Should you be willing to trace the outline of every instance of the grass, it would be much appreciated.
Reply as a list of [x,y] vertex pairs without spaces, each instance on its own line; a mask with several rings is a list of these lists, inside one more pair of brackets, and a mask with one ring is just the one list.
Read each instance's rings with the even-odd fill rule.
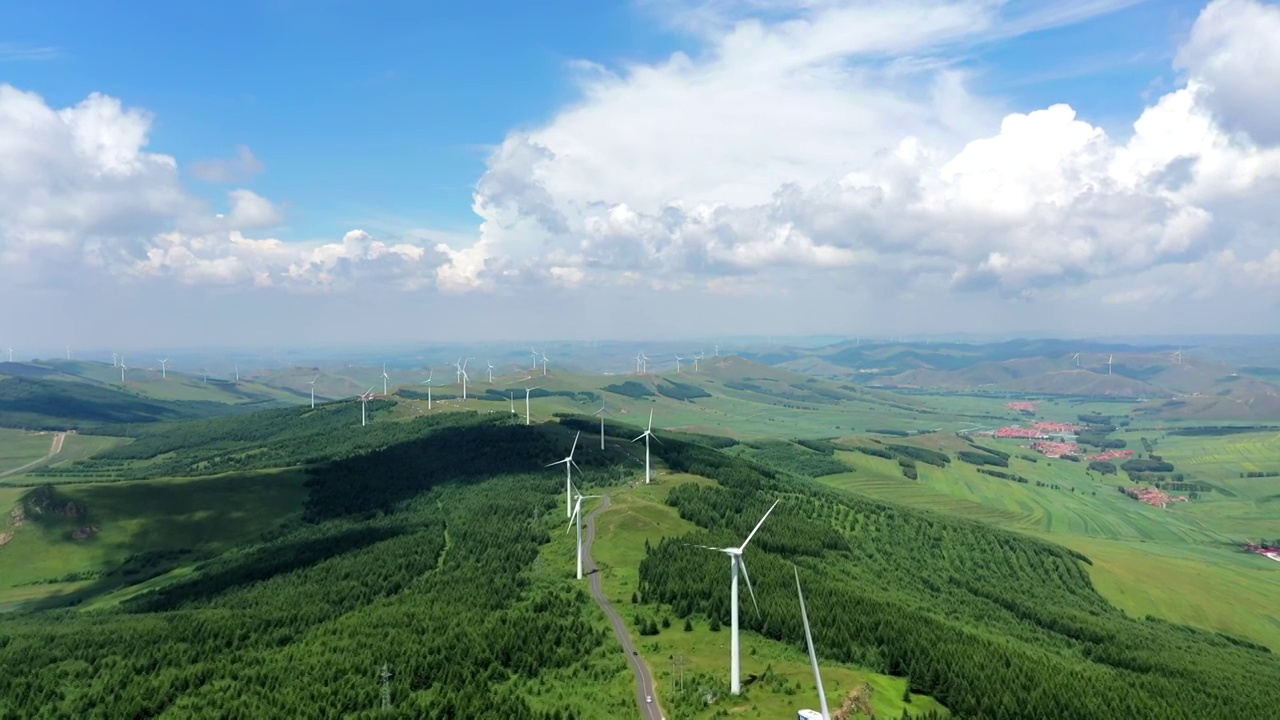
[[[61,452],[48,461],[33,466],[28,470],[54,468],[79,460],[87,458],[102,451],[128,441],[125,437],[100,436],[72,433],[65,436]],[[0,478],[0,485],[16,485],[55,484],[66,481],[54,476],[33,477],[27,472],[22,472]],[[43,433],[44,438],[51,442],[54,432]],[[48,447],[44,449],[47,454]],[[0,473],[4,468],[0,467]]]
[[[1029,452],[1015,442],[983,438],[980,443],[1013,454],[1008,471],[1031,479],[1030,485],[982,475],[973,466],[955,460],[945,469],[918,464],[919,481],[906,480],[894,462],[854,452],[837,453],[855,471],[821,478],[825,484],[880,498],[1022,531],[1076,549],[1092,559],[1089,571],[1097,590],[1111,602],[1134,616],[1152,615],[1246,638],[1280,651],[1280,625],[1271,609],[1280,590],[1280,565],[1240,550],[1245,538],[1280,536],[1280,526],[1274,521],[1276,506],[1265,499],[1280,492],[1280,478],[1240,479],[1238,473],[1280,466],[1280,447],[1273,432],[1212,438],[1170,436],[1160,440],[1156,451],[1194,480],[1206,480],[1232,491],[1236,497],[1211,492],[1196,501],[1164,510],[1131,500],[1115,489],[1128,483],[1126,477],[1087,475],[1085,464],[1044,458],[1033,464],[1017,456]],[[940,434],[910,441],[953,452],[963,443],[957,438]],[[1118,435],[1139,449],[1142,431]],[[1061,489],[1034,486],[1035,480],[1059,485]]]
[[50,432],[31,432],[23,430],[0,428],[0,473],[15,469],[39,460],[48,454],[54,433]]
[[[597,517],[597,536],[593,554],[602,571],[602,588],[629,625],[633,640],[653,672],[663,706],[669,717],[710,718],[725,710],[735,717],[760,718],[794,717],[800,707],[817,707],[812,672],[800,637],[793,646],[769,640],[742,630],[744,695],[734,701],[724,696],[710,706],[689,708],[676,705],[680,670],[686,683],[701,683],[716,692],[727,690],[729,628],[711,631],[705,618],[694,618],[692,632],[683,631],[683,622],[655,604],[631,604],[631,596],[637,586],[637,568],[644,555],[645,542],[655,543],[660,537],[685,534],[695,527],[679,517],[675,509],[665,504],[666,493],[673,487],[683,482],[708,483],[707,479],[686,475],[659,475],[659,483],[609,491],[612,505]],[[845,694],[865,681],[874,688],[873,705],[879,717],[898,717],[905,706],[911,713],[943,708],[933,699],[917,695],[909,705],[902,701],[906,680],[822,660],[822,648],[818,649],[825,689],[832,709],[838,708]],[[672,624],[655,636],[641,637],[631,621],[637,614],[658,619],[668,616]],[[770,680],[747,684],[751,677],[764,674],[768,668]],[[683,662],[679,670],[674,662],[677,657]]]
[[[50,516],[36,517],[29,515],[10,542],[0,548],[0,605],[58,597],[71,589],[76,600],[84,601],[108,594],[127,582],[128,577],[102,575],[142,552],[183,551],[193,560],[205,553],[221,551],[256,535],[299,513],[304,495],[302,472],[267,472],[227,475],[193,479],[61,485],[55,489],[61,501],[72,502],[84,509],[80,517]],[[9,512],[30,489],[3,486],[0,490],[0,506],[7,521]],[[98,527],[98,533],[87,540],[75,540],[70,535],[77,527]],[[78,574],[95,580],[91,584],[58,585],[55,581]]]

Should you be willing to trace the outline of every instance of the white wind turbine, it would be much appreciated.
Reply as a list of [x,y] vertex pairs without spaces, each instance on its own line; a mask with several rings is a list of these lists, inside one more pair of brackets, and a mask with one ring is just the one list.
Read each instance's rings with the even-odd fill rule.
[[733,695],[740,694],[739,610],[738,595],[738,577],[742,577],[747,586],[758,615],[758,607],[742,555],[745,548],[780,500],[776,500],[739,547],[719,548],[707,546],[696,546],[700,548],[727,553],[731,559],[731,665],[730,690]]
[[715,356],[718,357],[719,355],[719,351],[718,353],[719,346],[717,345],[715,345]]
[[[113,367],[118,367],[117,353],[113,352],[112,354],[113,362]],[[10,348],[9,353],[9,361],[12,362],[12,348]]]
[[531,416],[530,411],[530,395],[531,391],[535,389],[539,389],[540,386],[536,386],[531,388],[526,387],[526,426],[530,425],[531,421],[530,420]]
[[71,360],[71,352],[68,344],[65,349],[66,351],[66,360],[69,361]]
[[315,406],[315,392],[314,388],[315,384],[318,379],[319,375],[316,375],[310,383],[310,406],[313,410]]
[[209,371],[207,368],[202,368],[203,372],[203,375],[202,384],[207,384],[207,382]]
[[683,358],[678,355],[675,355],[676,367],[676,371],[678,375],[681,371],[681,363]]
[[1173,355],[1176,364],[1181,365],[1182,363],[1182,357],[1181,348],[1180,345],[1178,349]]
[[455,363],[455,383],[461,383],[462,373],[462,359],[460,356]]
[[1107,362],[1108,368],[1108,376],[1112,375],[1112,369],[1113,355],[1109,355],[1109,358]]
[[238,365],[236,365],[235,367],[234,365],[234,370],[235,382],[239,384],[240,378],[238,370]]
[[695,367],[695,374],[699,369],[699,362],[704,356],[703,352],[698,352],[700,353],[694,355],[693,359]]
[[126,381],[126,374],[127,368],[124,361],[124,357],[120,356],[119,367],[121,371],[121,381],[123,385]]
[[468,361],[474,358],[467,358],[463,360],[459,370],[461,374],[462,394],[462,399],[464,402],[467,398],[467,382],[470,378],[465,369]]
[[375,389],[372,385],[366,393],[359,396],[359,400],[361,401],[362,417],[362,427],[367,425],[367,414],[366,410],[367,406],[367,402],[373,398]]
[[641,435],[635,438],[632,442],[638,441],[642,438],[645,439],[645,483],[649,484],[651,475],[650,454],[649,438],[657,440],[656,436],[651,432],[652,428],[653,410],[651,409],[649,421],[647,428]]
[[605,420],[605,416],[609,413],[605,405],[602,404],[602,406],[599,410],[594,412],[593,415],[599,415],[600,419],[600,442],[601,450],[605,450],[605,430],[604,426]]
[[1078,352],[1073,355],[1071,359],[1075,362],[1076,367],[1080,367],[1080,353]]
[[576,488],[572,488],[574,496],[574,501],[569,525],[566,529],[566,532],[573,527],[576,519],[577,531],[577,559],[576,576],[579,581],[583,578],[582,522],[581,506],[584,499],[599,498],[599,495],[593,495],[585,496],[578,492]]
[[487,360],[488,382],[491,386],[493,383],[493,373],[494,367],[491,362],[492,361]]
[[635,372],[638,374],[641,374],[641,355],[637,354],[635,358],[636,368]]
[[428,393],[428,410],[432,410],[432,389],[433,369],[429,369],[429,375],[428,379],[419,384],[426,385]]
[[382,378],[384,387],[383,394],[385,398],[388,394],[388,383],[389,377],[387,373],[385,363],[383,363],[382,370]]
[[538,353],[535,349],[531,348],[531,354],[533,358],[533,363],[531,369],[532,371],[536,371],[538,366]]
[[166,359],[161,359],[158,361],[162,367],[162,380],[167,378],[166,370],[167,371],[166,365],[168,361],[167,357]]
[[510,407],[510,411],[512,415],[516,414],[514,407],[514,391],[509,391]]
[[581,432],[579,431],[576,435],[570,452],[568,456],[562,459],[546,465],[546,467],[552,467],[559,464],[564,464],[566,468],[566,517],[572,517],[571,495],[573,491],[571,477],[572,468],[576,466],[573,457]]
[[545,376],[547,375],[547,367],[548,359],[545,352],[541,353],[542,371],[542,375]]
[[817,661],[816,654],[812,638],[802,591],[798,575],[798,569],[793,565],[796,579],[797,589],[802,615],[802,619],[807,647],[820,701],[821,714],[822,720],[830,720],[830,715]]

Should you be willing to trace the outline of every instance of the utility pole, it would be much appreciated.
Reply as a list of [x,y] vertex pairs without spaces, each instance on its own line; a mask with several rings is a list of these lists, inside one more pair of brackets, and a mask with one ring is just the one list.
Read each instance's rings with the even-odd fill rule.
[[681,655],[676,655],[673,661],[673,665],[676,669],[679,691],[683,692],[683,669],[685,664]]
[[392,673],[390,672],[388,664],[384,662],[380,676],[383,682],[382,691],[382,710],[389,710],[391,707],[391,692],[389,683]]

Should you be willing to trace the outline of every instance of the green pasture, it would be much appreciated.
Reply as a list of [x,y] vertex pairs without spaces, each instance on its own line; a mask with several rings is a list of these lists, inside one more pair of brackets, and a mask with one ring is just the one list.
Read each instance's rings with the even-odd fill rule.
[[[129,442],[127,438],[70,433],[65,436],[61,452],[44,463],[33,466],[32,470],[38,467],[42,469],[55,468],[68,463],[87,458],[97,453],[125,442]],[[61,482],[56,476],[33,476],[25,472],[0,477],[0,485],[21,485],[26,486]],[[55,433],[49,432],[43,435],[51,442]]]
[[44,458],[48,454],[55,432],[33,432],[17,429],[0,428],[0,473],[13,470]]
[[[57,595],[65,588],[51,583],[72,577],[71,583],[87,578],[95,581],[75,586],[79,600],[88,600],[116,589],[126,577],[100,575],[143,553],[171,551],[171,560],[222,551],[255,536],[300,512],[304,492],[302,472],[266,472],[183,479],[55,486],[59,503],[72,502],[84,511],[77,517],[48,513],[42,516],[28,515],[21,528],[6,528],[14,537],[0,548],[0,605],[19,600],[30,601]],[[11,511],[32,488],[0,487],[0,507],[7,522]],[[72,539],[73,530],[95,526],[97,533],[84,540]]]
[[[655,604],[630,602],[638,583],[636,570],[644,554],[644,542],[656,543],[661,537],[683,535],[695,527],[679,517],[676,510],[664,503],[667,491],[684,482],[706,483],[711,481],[689,475],[661,475],[653,485],[610,489],[611,506],[597,517],[597,539],[592,553],[602,572],[602,588],[628,624],[634,642],[653,672],[667,717],[724,717],[770,718],[793,717],[801,707],[817,708],[812,672],[801,637],[793,644],[778,643],[745,630],[741,632],[744,687],[744,695],[736,701],[725,698],[690,715],[688,709],[674,706],[682,670],[685,684],[701,683],[714,692],[727,690],[729,627],[711,632],[706,618],[694,618],[692,631],[686,632],[682,621],[671,615],[669,610]],[[821,647],[817,648],[827,699],[834,712],[845,695],[866,681],[874,690],[872,702],[879,717],[899,717],[905,707],[909,714],[946,709],[930,698],[916,695],[909,704],[902,701],[906,680],[878,674],[855,667],[824,661]],[[670,621],[656,636],[641,636],[633,620],[637,616]],[[728,563],[723,578],[707,578],[707,582],[723,582],[728,593]],[[752,676],[763,676],[768,669],[770,679],[750,684]],[[572,561],[573,539],[568,539],[568,558]],[[684,663],[680,668],[674,663],[677,656]],[[557,539],[551,547],[564,545]]]

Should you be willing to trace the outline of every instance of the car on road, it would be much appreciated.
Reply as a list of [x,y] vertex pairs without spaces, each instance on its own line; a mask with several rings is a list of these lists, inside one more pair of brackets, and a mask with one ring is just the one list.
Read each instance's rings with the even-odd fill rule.
[[649,694],[645,696],[646,703],[652,703],[652,698]]

